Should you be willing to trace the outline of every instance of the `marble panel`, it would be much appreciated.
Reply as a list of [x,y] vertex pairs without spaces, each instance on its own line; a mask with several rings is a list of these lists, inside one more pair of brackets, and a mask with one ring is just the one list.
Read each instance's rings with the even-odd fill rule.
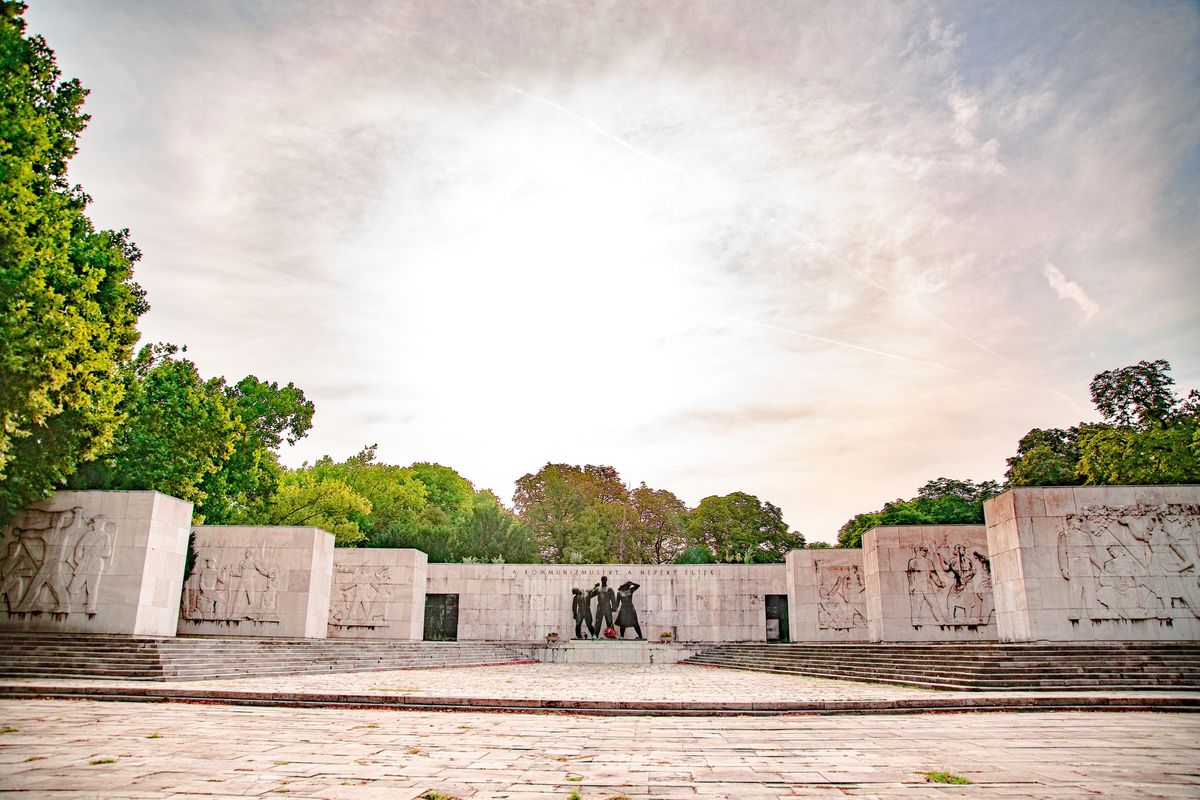
[[[1014,489],[985,505],[989,543],[1013,552],[1013,558],[996,562],[997,606],[1000,638],[1006,641],[1083,641],[1116,640],[1169,641],[1200,640],[1200,486],[1126,486],[1118,487],[1034,487]],[[1025,510],[1009,522],[996,513],[1001,503]]]
[[64,491],[18,514],[0,536],[0,630],[48,631],[173,636],[176,630],[174,610],[182,582],[192,504],[154,492]]
[[316,638],[326,638],[334,557],[333,535],[314,527],[240,526],[197,526],[193,528],[193,546],[197,557],[180,603],[180,632],[237,636]]
[[863,536],[868,637],[872,641],[976,641],[996,639],[992,573],[985,526],[980,525],[883,526],[869,531]]

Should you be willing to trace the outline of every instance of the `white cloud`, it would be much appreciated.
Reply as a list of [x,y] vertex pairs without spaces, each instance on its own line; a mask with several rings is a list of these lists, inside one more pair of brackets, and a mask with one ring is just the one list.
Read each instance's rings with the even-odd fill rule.
[[[505,495],[516,478],[550,460],[614,464],[627,479],[672,489],[693,503],[706,495],[744,489],[780,505],[792,527],[825,539],[846,519],[942,475],[993,479],[1029,427],[1072,424],[1088,413],[1086,383],[1094,372],[1162,354],[1172,359],[1182,383],[1200,368],[1195,172],[1200,141],[1200,9],[1188,3],[1079,9],[1055,4],[1021,4],[998,15],[981,5],[749,3],[727,4],[561,3],[273,4],[67,3],[34,3],[29,22],[58,53],[66,75],[82,78],[93,118],[71,173],[92,194],[98,224],[128,228],[147,255],[137,268],[154,308],[141,323],[146,339],[186,342],[206,373],[296,381],[318,404],[315,429],[287,459],[350,454],[372,441],[390,461],[439,460]],[[1107,321],[1061,337],[1062,298]],[[1071,264],[1070,280],[1050,262]]]
[[1087,321],[1094,317],[1100,310],[1099,304],[1089,296],[1085,289],[1078,283],[1070,280],[1053,263],[1047,262],[1042,273],[1050,286],[1060,298],[1071,301],[1077,305],[1083,314],[1083,320]]

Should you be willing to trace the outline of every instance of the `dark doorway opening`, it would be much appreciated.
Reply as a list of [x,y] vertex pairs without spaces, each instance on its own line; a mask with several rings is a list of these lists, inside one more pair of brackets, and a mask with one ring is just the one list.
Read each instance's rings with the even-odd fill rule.
[[423,639],[429,641],[457,641],[459,594],[427,594],[425,603],[424,624],[424,630]]
[[788,605],[788,595],[765,595],[767,641],[784,642],[789,642]]

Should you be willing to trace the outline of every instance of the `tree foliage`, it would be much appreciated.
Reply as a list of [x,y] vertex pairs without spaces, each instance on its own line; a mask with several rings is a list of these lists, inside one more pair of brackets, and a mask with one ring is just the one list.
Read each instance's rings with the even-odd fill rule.
[[783,561],[788,551],[804,547],[804,538],[801,534],[789,531],[779,507],[742,492],[735,492],[728,495],[706,497],[688,514],[686,522],[687,540],[691,546],[704,548],[714,556],[717,561],[725,563],[773,563]]
[[[458,562],[466,559],[526,563],[535,560],[535,547],[527,531],[490,490],[476,491],[470,482],[449,467],[424,462],[405,467],[378,462],[375,445],[371,445],[341,463],[327,456],[294,470],[284,482],[285,491],[290,481],[302,476],[310,496],[322,498],[322,513],[338,525],[337,545],[421,549],[432,562]],[[271,505],[261,517],[265,520],[278,518],[278,509]]]
[[52,50],[41,37],[25,37],[24,3],[0,1],[0,332],[0,523],[60,485],[82,463],[107,447],[120,420],[119,408],[125,387],[121,372],[137,341],[136,320],[147,308],[142,290],[132,279],[132,268],[141,255],[125,231],[96,231],[85,213],[90,199],[80,187],[68,184],[67,168],[89,117],[82,110],[87,91],[75,80],[63,81]]
[[1033,429],[1019,441],[1017,454],[1008,460],[1007,482],[1013,486],[1150,484],[1200,482],[1200,394],[1193,389],[1185,399],[1174,394],[1169,362],[1159,359],[1096,374],[1090,386],[1091,398],[1105,422],[1079,425],[1068,429]]
[[110,446],[93,461],[85,464],[66,483],[73,488],[154,490],[195,502],[195,521],[219,525],[264,520],[264,511],[280,485],[284,472],[278,461],[278,448],[285,439],[292,443],[304,435],[311,424],[313,406],[294,385],[282,388],[250,376],[229,387],[223,378],[202,379],[195,364],[174,344],[144,346],[123,370],[125,389],[121,410],[123,420]]
[[220,380],[204,381],[192,360],[178,357],[179,349],[173,345],[147,345],[125,369],[125,394],[122,406],[123,420],[109,449],[84,467],[68,482],[73,488],[92,489],[153,490],[195,502],[204,497],[200,485],[206,476],[218,470],[234,449],[234,440],[241,426],[224,399]]
[[670,491],[654,489],[643,483],[633,490],[624,484],[617,470],[610,466],[547,464],[535,473],[527,474],[517,481],[514,503],[517,513],[533,535],[541,559],[554,563],[711,563],[715,561],[780,561],[787,550],[804,545],[802,535],[788,531],[778,508],[743,493],[705,499],[694,511]]
[[984,523],[983,502],[1001,491],[1002,487],[994,481],[975,482],[968,480],[938,478],[928,482],[919,489],[916,497],[907,500],[899,499],[886,503],[881,510],[855,515],[839,529],[838,546],[850,548],[860,547],[863,534],[875,527],[890,525],[961,524],[980,524]]

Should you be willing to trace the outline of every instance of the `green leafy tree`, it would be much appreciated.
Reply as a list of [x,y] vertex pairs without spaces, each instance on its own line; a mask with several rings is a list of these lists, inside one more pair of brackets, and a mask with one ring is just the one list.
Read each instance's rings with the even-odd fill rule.
[[582,467],[560,464],[548,464],[536,473],[526,475],[517,480],[514,504],[519,518],[532,534],[541,558],[548,563],[600,563],[619,559],[621,540],[632,514],[623,501],[628,494],[614,468],[590,466]]
[[233,415],[241,424],[230,454],[216,470],[206,475],[201,484],[203,498],[196,511],[208,524],[227,524],[245,521],[250,510],[266,501],[276,492],[284,472],[279,462],[279,450],[285,441],[291,446],[304,437],[310,429],[315,408],[300,389],[290,383],[283,387],[273,382],[260,381],[256,376],[247,376],[234,385],[224,387],[224,394]]
[[631,532],[629,560],[633,563],[663,564],[673,562],[686,546],[685,520],[687,512],[685,503],[668,490],[655,490],[643,483],[629,494],[633,517],[633,524]]
[[1182,400],[1174,394],[1169,362],[1159,359],[1096,374],[1090,386],[1092,400],[1105,422],[1079,425],[1068,429],[1034,429],[1019,441],[1017,455],[1008,460],[1007,480],[1010,486],[1156,484],[1200,482],[1200,392],[1193,390]]
[[1152,361],[1141,361],[1134,365],[1102,372],[1095,376],[1089,387],[1093,403],[1104,419],[1114,425],[1144,431],[1154,427],[1165,427],[1177,403],[1173,390],[1174,380],[1168,375],[1171,365],[1164,359]]
[[945,524],[980,524],[984,523],[983,502],[1001,492],[1002,488],[996,481],[975,482],[967,480],[939,478],[928,482],[919,489],[916,497],[907,500],[901,499],[886,503],[881,510],[857,514],[845,523],[839,531],[838,546],[846,548],[861,547],[862,536],[868,531],[878,526]]
[[529,532],[513,513],[506,509],[493,492],[485,490],[476,493],[472,500],[472,513],[459,538],[461,559],[474,558],[483,561],[510,563],[532,563],[536,561],[537,553],[535,542]]
[[267,525],[294,526],[314,526],[334,534],[336,546],[352,546],[366,539],[359,522],[373,510],[370,501],[344,482],[309,469],[300,469],[285,474],[277,492],[256,511],[257,523]]
[[108,452],[87,464],[68,482],[74,488],[138,490],[154,490],[186,500],[200,501],[205,497],[201,485],[207,476],[217,471],[234,450],[234,442],[244,428],[242,422],[234,417],[224,394],[222,379],[204,380],[191,360],[177,356],[180,348],[170,344],[144,346],[126,370],[126,387],[123,405],[124,419]]
[[85,213],[90,199],[80,187],[69,185],[67,169],[89,117],[82,110],[86,92],[76,80],[63,81],[52,50],[42,38],[25,36],[24,3],[0,1],[0,525],[27,505],[49,494],[84,462],[106,449],[120,420],[119,408],[125,388],[121,366],[129,360],[137,340],[136,321],[147,308],[142,290],[132,279],[132,268],[141,255],[125,231],[96,231]]
[[1016,455],[1007,460],[1006,482],[1011,486],[1075,485],[1083,483],[1083,478],[1077,474],[1076,469],[1079,459],[1079,426],[1066,429],[1032,429],[1019,441]]
[[676,557],[673,563],[681,565],[689,565],[712,564],[717,563],[717,560],[713,553],[706,547],[702,545],[689,545],[682,550]]
[[472,483],[451,468],[432,463],[420,462],[407,467],[408,473],[425,486],[427,504],[440,510],[453,525],[458,526],[463,524],[473,511],[475,491]]
[[789,531],[779,508],[768,502],[762,502],[755,496],[740,492],[727,495],[706,497],[687,517],[686,526],[688,541],[693,546],[705,548],[721,562],[772,563],[783,561],[787,551],[804,547],[804,537],[799,533]]

